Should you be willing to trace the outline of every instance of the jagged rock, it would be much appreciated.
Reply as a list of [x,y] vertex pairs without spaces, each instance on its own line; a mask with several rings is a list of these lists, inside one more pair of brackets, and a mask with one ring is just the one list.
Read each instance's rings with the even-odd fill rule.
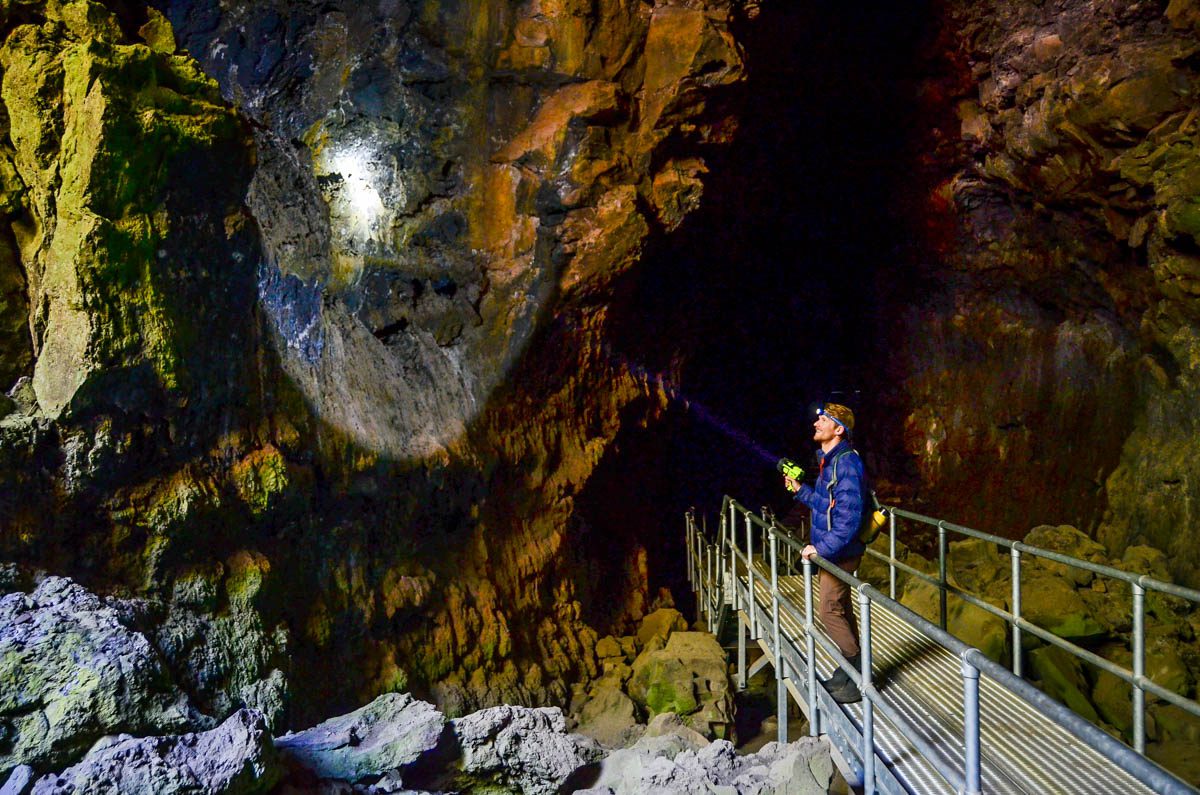
[[28,790],[30,784],[34,779],[36,775],[32,767],[25,765],[20,765],[13,769],[7,780],[0,789],[0,795],[24,795]]
[[[1115,675],[1097,668],[1093,673],[1094,684],[1091,689],[1090,697],[1096,711],[1103,720],[1131,740],[1133,717],[1130,685]],[[1102,657],[1123,667],[1129,671],[1132,667],[1132,654],[1124,644],[1109,644],[1097,651]]]
[[462,770],[478,779],[487,780],[518,789],[528,795],[553,795],[576,770],[601,758],[604,752],[594,740],[576,735],[565,734],[565,719],[560,709],[502,706],[484,710],[450,722],[462,752]]
[[69,579],[48,576],[31,594],[13,593],[0,599],[0,724],[7,739],[0,760],[0,771],[25,762],[43,770],[70,763],[103,735],[124,732],[144,734],[177,730],[188,727],[189,705],[186,696],[172,685],[159,655],[144,636],[124,625],[117,610]]
[[624,653],[619,643],[615,637],[611,636],[607,636],[597,642],[596,649],[596,655],[602,663],[608,659],[622,657]]
[[216,728],[202,733],[171,736],[135,738],[122,735],[100,742],[77,764],[59,773],[45,776],[35,782],[31,795],[60,795],[64,793],[94,793],[98,795],[123,795],[127,793],[153,793],[157,795],[189,795],[193,793],[210,793],[214,795],[249,795],[268,792],[279,777],[280,770],[271,743],[270,734],[261,715],[252,710],[240,710]]
[[1075,712],[1093,722],[1098,722],[1099,718],[1094,707],[1087,697],[1089,690],[1084,674],[1082,662],[1077,658],[1054,646],[1043,646],[1028,653],[1033,674],[1040,680],[1042,690],[1064,703]]
[[1185,646],[1170,627],[1149,629],[1146,634],[1145,647],[1145,675],[1157,684],[1180,695],[1186,696],[1191,692],[1194,676],[1184,658],[1187,653]]
[[[999,661],[1004,658],[1009,636],[1008,625],[1004,620],[951,595],[947,599],[947,631],[969,644],[978,648],[991,659]],[[911,577],[900,597],[900,603],[935,624],[940,620],[940,591],[935,585]],[[1007,609],[1007,600],[1000,596],[979,593],[975,595],[1002,609]]]
[[629,695],[653,716],[672,711],[684,718],[688,725],[706,736],[722,736],[731,730],[733,719],[733,700],[724,651],[713,636],[697,632],[673,632],[662,649],[655,649],[652,641],[633,663],[633,675],[627,686]]
[[673,631],[687,630],[687,623],[680,612],[672,608],[660,608],[646,616],[641,622],[636,637],[639,647],[645,647],[654,637],[667,641]]
[[827,743],[811,738],[805,738],[784,746],[771,742],[755,754],[739,756],[730,741],[718,740],[710,744],[698,745],[681,736],[668,734],[644,738],[631,748],[615,752],[601,763],[595,782],[590,788],[578,791],[592,795],[665,795],[683,792],[721,792],[774,795],[828,792],[834,771]]
[[1003,589],[1001,593],[1007,590],[1011,581],[1011,564],[1009,556],[1000,552],[994,543],[976,539],[965,539],[948,544],[948,571],[957,585],[968,592],[978,595],[988,593],[999,584]]
[[625,747],[638,739],[645,729],[638,725],[638,710],[633,700],[611,681],[602,680],[600,684],[590,693],[590,697],[580,710],[579,724],[576,731],[597,741],[607,748]]
[[1031,622],[1065,639],[1076,640],[1103,636],[1106,630],[1092,615],[1083,599],[1069,581],[1057,576],[1036,573],[1022,581],[1022,616]]
[[267,603],[271,569],[269,561],[262,554],[243,550],[232,555],[223,562],[184,570],[175,579],[166,613],[145,629],[163,653],[182,685],[211,715],[225,715],[244,705],[262,713],[272,731],[279,727],[291,693],[287,679],[281,668],[289,666],[286,654],[289,634],[284,624],[272,629],[263,625],[263,605]]
[[[1033,528],[1026,536],[1024,542],[1028,545],[1060,553],[1067,556],[1103,565],[1109,564],[1106,548],[1077,529],[1068,525],[1051,526],[1044,525]],[[1088,570],[1033,556],[1026,556],[1025,565],[1032,565],[1067,579],[1077,586],[1088,586],[1095,575]]]
[[1149,711],[1153,716],[1160,738],[1168,741],[1189,742],[1195,744],[1200,744],[1200,717],[1197,717],[1175,705],[1158,703],[1150,706]]
[[445,725],[445,717],[431,705],[406,694],[391,693],[380,696],[369,704],[349,714],[333,718],[305,731],[287,734],[274,741],[282,757],[291,765],[310,771],[318,777],[352,782],[409,765],[437,746]]

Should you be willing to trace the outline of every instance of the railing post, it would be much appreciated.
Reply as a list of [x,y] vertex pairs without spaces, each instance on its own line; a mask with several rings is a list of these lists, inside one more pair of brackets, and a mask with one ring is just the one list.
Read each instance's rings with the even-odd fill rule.
[[1144,588],[1140,582],[1133,582],[1132,586],[1133,602],[1133,668],[1134,682],[1132,691],[1134,748],[1138,753],[1145,754],[1145,735],[1144,712],[1145,693],[1142,684],[1144,674],[1145,652],[1144,633]]
[[739,614],[735,613],[738,639],[737,657],[738,671],[737,686],[739,691],[747,690],[746,644],[746,632],[748,628],[742,621]]
[[779,614],[779,602],[777,552],[778,541],[776,532],[773,527],[768,534],[770,547],[773,638],[773,649],[775,657],[775,668],[777,687],[777,727],[778,743],[787,744],[787,692],[785,683],[786,671],[784,657],[782,653]]
[[696,561],[692,560],[692,555],[695,555],[696,550],[694,542],[692,538],[692,529],[695,525],[695,521],[689,513],[687,522],[686,520],[686,537],[688,537],[688,570],[688,583],[695,592],[696,588]]
[[872,684],[871,663],[872,650],[871,639],[871,601],[864,588],[860,588],[858,594],[860,613],[859,627],[860,631],[861,693],[862,697],[863,737],[864,791],[865,795],[872,795],[875,791],[875,760],[873,730],[873,700],[868,691]]
[[817,692],[815,660],[815,645],[813,615],[812,583],[813,565],[810,559],[802,559],[805,599],[805,624],[808,704],[809,708],[809,734],[813,737],[819,736],[820,730],[820,716],[817,698]]
[[964,795],[979,795],[981,791],[980,750],[979,671],[964,655],[961,660],[964,694],[964,784],[963,791]]
[[710,634],[713,629],[712,613],[713,559],[713,549],[712,544],[708,542],[706,537],[705,544],[706,561],[705,572],[706,587],[705,592],[706,625]]
[[748,607],[751,639],[757,639],[759,635],[756,615],[757,609],[757,603],[755,589],[755,575],[753,561],[753,524],[751,520],[749,511],[745,513],[746,522],[747,556],[749,603]]
[[729,567],[728,576],[728,586],[730,590],[730,614],[736,616],[739,606],[739,601],[740,597],[736,579],[736,532],[730,524],[730,529],[726,535],[728,548]]
[[947,624],[947,545],[946,530],[943,521],[939,521],[937,526],[938,530],[939,564],[939,626],[942,630],[946,630]]
[[897,578],[895,565],[896,555],[896,517],[894,512],[889,509],[889,534],[890,538],[889,545],[889,595],[891,599],[896,600],[896,582]]
[[1011,599],[1014,622],[1012,626],[1012,670],[1015,676],[1022,676],[1022,633],[1018,622],[1021,617],[1021,557],[1019,548],[1015,544],[1011,549],[1011,564],[1012,580]]

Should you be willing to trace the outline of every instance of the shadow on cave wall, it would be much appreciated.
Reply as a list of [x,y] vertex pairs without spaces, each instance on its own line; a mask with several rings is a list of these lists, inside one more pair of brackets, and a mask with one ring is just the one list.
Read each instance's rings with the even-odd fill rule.
[[870,442],[891,420],[872,399],[881,387],[880,362],[888,355],[878,320],[905,297],[905,285],[879,283],[900,255],[906,232],[892,206],[894,186],[909,176],[912,154],[906,134],[920,65],[918,50],[932,11],[927,5],[828,7],[815,4],[773,3],[735,32],[746,48],[750,80],[723,97],[741,121],[734,145],[705,153],[710,170],[701,206],[674,233],[656,235],[641,265],[621,285],[608,329],[615,350],[649,371],[678,373],[681,399],[702,402],[720,422],[713,424],[680,403],[656,428],[627,430],[579,499],[579,516],[593,535],[631,545],[647,542],[652,592],[663,585],[682,595],[682,513],[691,505],[712,518],[726,492],[752,507],[789,505],[770,464],[720,428],[721,421],[776,454],[810,461],[809,404],[832,399],[851,403],[863,429],[858,442],[878,476],[904,468],[904,462],[871,449]]

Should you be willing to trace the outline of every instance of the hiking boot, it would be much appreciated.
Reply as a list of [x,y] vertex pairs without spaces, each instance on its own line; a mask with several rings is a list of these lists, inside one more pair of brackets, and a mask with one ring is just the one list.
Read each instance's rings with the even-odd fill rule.
[[841,704],[848,704],[858,702],[862,700],[862,696],[858,687],[852,681],[847,681],[842,687],[830,690],[830,695],[835,702]]
[[[840,665],[830,678],[821,682],[824,688],[832,693],[835,689],[839,689],[848,684],[852,684],[851,678]],[[861,655],[856,655],[852,657],[846,659],[856,671],[861,669]]]
[[831,692],[842,687],[850,681],[849,677],[843,669],[839,667],[835,671],[831,677],[821,681],[822,687]]

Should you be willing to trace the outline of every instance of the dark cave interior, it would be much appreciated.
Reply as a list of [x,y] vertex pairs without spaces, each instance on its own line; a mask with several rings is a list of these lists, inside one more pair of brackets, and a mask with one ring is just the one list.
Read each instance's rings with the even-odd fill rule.
[[656,235],[641,267],[628,280],[611,321],[612,344],[622,357],[654,371],[679,372],[679,396],[664,422],[644,429],[631,422],[579,498],[578,513],[604,545],[593,565],[611,569],[637,543],[646,545],[651,592],[670,587],[679,606],[687,608],[681,545],[684,510],[693,507],[712,524],[724,494],[783,513],[790,506],[771,461],[740,440],[749,439],[769,453],[811,463],[810,409],[825,401],[841,401],[855,408],[859,425],[856,444],[882,477],[903,465],[871,449],[872,428],[886,434],[888,418],[873,396],[881,386],[881,364],[887,355],[877,319],[904,297],[903,286],[881,283],[902,254],[907,230],[893,198],[897,185],[910,177],[914,152],[908,130],[913,120],[922,38],[929,34],[929,8],[872,4],[850,8],[776,2],[735,33],[745,45],[750,78],[727,98],[740,123],[733,145],[706,153],[712,170],[700,208],[672,233]]

